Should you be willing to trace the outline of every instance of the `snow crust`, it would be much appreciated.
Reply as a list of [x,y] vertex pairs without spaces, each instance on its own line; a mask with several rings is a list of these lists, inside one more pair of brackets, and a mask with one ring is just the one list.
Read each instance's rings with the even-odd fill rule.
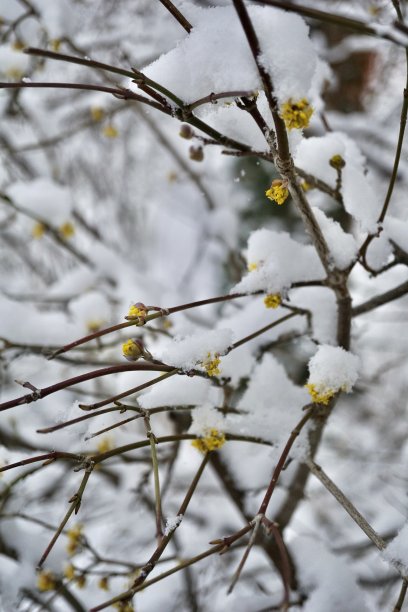
[[246,258],[249,266],[254,264],[258,267],[251,271],[237,284],[232,288],[231,293],[249,293],[257,291],[265,291],[269,293],[280,293],[289,288],[293,283],[301,281],[324,278],[324,270],[313,246],[301,244],[293,239],[287,232],[277,232],[273,230],[261,229],[252,232],[248,240],[248,246],[246,252]]
[[233,334],[231,329],[219,329],[194,334],[183,337],[176,338],[172,341],[159,353],[161,358],[164,362],[184,370],[188,370],[193,368],[203,361],[207,359],[210,353],[213,357],[215,354],[224,355],[233,341]]
[[[188,103],[213,93],[242,90],[247,91],[255,91],[262,88],[258,72],[241,24],[233,7],[228,6],[191,10],[194,26],[190,34],[173,49],[148,66],[143,71],[147,76],[165,86]],[[316,54],[308,35],[308,28],[299,16],[268,7],[249,6],[248,10],[259,39],[261,50],[260,60],[271,75],[276,96],[281,103],[289,98],[298,99],[308,96],[316,69]]]
[[318,388],[329,389],[336,391],[342,390],[346,392],[350,392],[358,378],[360,365],[360,361],[358,357],[340,347],[336,347],[328,345],[320,345],[315,354],[310,360],[308,365],[309,369],[309,377],[308,382],[314,385]]

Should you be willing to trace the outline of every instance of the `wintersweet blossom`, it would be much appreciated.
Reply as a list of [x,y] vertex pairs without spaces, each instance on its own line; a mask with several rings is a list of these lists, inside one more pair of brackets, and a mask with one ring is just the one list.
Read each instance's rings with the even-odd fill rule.
[[122,344],[122,351],[123,355],[127,360],[131,361],[135,361],[140,358],[143,354],[143,347],[140,341],[136,339],[129,339]]
[[196,448],[203,453],[204,453],[216,450],[222,447],[226,441],[224,433],[215,428],[210,428],[212,429],[205,430],[204,435],[192,441],[192,446]]
[[64,239],[68,239],[72,237],[75,233],[75,228],[72,222],[68,221],[66,222],[65,222],[60,226],[58,231],[60,236]]
[[113,607],[120,612],[134,612],[134,608],[133,604],[129,601],[120,601],[114,604],[113,603]]
[[306,386],[311,396],[312,402],[327,405],[331,399],[337,393],[341,391],[348,393],[350,392],[358,377],[359,360],[358,357],[340,347],[335,347],[328,345],[321,345],[309,362],[309,378]]
[[288,130],[305,128],[309,126],[310,119],[313,113],[313,109],[307,99],[303,98],[297,101],[292,101],[291,98],[281,106],[281,116]]
[[83,526],[80,524],[78,524],[73,527],[67,531],[68,542],[66,547],[68,554],[72,556],[77,552],[80,547],[83,529]]
[[281,303],[281,295],[279,294],[268,294],[264,299],[264,303],[266,307],[266,308],[270,308],[275,309],[279,307]]
[[119,133],[117,129],[114,125],[110,124],[107,124],[103,129],[103,134],[105,137],[113,139],[117,137]]
[[329,163],[332,167],[338,170],[344,168],[345,164],[346,164],[344,159],[343,158],[340,154],[335,154],[330,158]]
[[64,568],[64,572],[63,570],[64,577],[68,579],[68,580],[72,580],[75,576],[75,569],[72,563],[68,563]]
[[90,109],[90,113],[91,117],[94,122],[100,122],[104,118],[105,114],[103,107],[99,106],[92,106]]
[[109,581],[108,576],[103,576],[98,582],[98,588],[104,591],[109,591]]
[[206,359],[202,362],[202,364],[205,369],[207,373],[210,377],[213,376],[219,375],[221,372],[218,366],[219,366],[221,360],[220,359],[218,354],[216,352],[213,357],[211,353],[212,352],[209,352]]
[[131,320],[139,318],[143,318],[147,315],[147,310],[144,304],[140,303],[136,303],[138,304],[132,304],[129,309],[128,313],[126,317],[127,319]]
[[31,236],[32,234],[33,238],[37,239],[41,238],[44,234],[46,230],[46,227],[44,223],[40,222],[36,222],[33,226],[31,232]]
[[279,205],[281,205],[285,202],[289,195],[289,192],[287,188],[287,183],[279,179],[275,179],[272,183],[270,188],[265,191],[265,195],[272,201],[273,201]]
[[252,263],[248,263],[247,267],[248,271],[253,271],[258,269],[259,268],[259,264],[255,262],[250,262]]
[[81,574],[75,577],[75,584],[78,588],[82,589],[85,588],[87,582],[86,577],[84,574]]
[[39,591],[50,591],[56,589],[56,578],[51,570],[43,570],[39,572],[37,579],[37,587]]

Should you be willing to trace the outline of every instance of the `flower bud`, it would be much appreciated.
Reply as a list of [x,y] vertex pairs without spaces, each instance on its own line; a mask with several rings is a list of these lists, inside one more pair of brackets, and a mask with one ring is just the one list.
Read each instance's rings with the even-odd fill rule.
[[194,134],[193,130],[190,125],[186,124],[182,124],[180,128],[179,135],[181,137],[186,139],[190,139],[192,138]]
[[189,150],[189,155],[190,159],[199,162],[203,161],[204,157],[203,147],[201,146],[191,146]]

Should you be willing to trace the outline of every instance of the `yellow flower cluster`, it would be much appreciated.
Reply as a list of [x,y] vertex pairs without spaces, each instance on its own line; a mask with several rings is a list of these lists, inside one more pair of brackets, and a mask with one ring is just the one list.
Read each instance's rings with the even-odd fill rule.
[[36,222],[33,226],[31,232],[33,238],[38,239],[42,238],[46,230],[46,226],[41,222]]
[[106,591],[110,590],[109,589],[109,585],[108,578],[109,577],[105,576],[101,578],[100,579],[98,582],[98,586],[101,590]]
[[122,601],[114,604],[113,607],[117,609],[120,612],[134,612],[134,608],[133,604],[129,601]]
[[59,228],[59,233],[62,239],[68,239],[72,237],[75,233],[75,229],[73,223],[68,221],[68,222],[63,223]]
[[250,262],[252,263],[248,263],[247,267],[248,271],[254,271],[258,269],[259,265],[259,264],[255,262]]
[[103,135],[108,138],[114,139],[115,138],[119,135],[119,133],[116,127],[112,124],[107,124],[103,129]]
[[113,449],[113,447],[114,447],[112,438],[109,436],[105,436],[100,439],[100,440],[97,445],[97,449],[99,453],[104,453],[109,451]]
[[130,320],[136,319],[142,317],[142,318],[146,316],[147,312],[146,307],[140,303],[138,304],[134,304],[130,307],[126,318]]
[[75,577],[75,584],[79,589],[83,589],[86,585],[86,576],[83,574],[81,574]]
[[313,403],[318,403],[322,404],[327,405],[334,395],[335,395],[336,391],[332,389],[328,388],[318,387],[313,383],[309,383],[305,385],[305,386],[309,392]]
[[309,126],[310,119],[313,113],[313,109],[306,98],[303,98],[295,102],[290,99],[281,106],[281,116],[288,130],[305,128]]
[[83,528],[79,523],[72,528],[67,531],[68,542],[66,548],[69,555],[74,555],[78,550],[80,548]]
[[72,563],[69,564],[64,567],[64,575],[68,580],[72,580],[75,576],[75,569]]
[[216,450],[222,447],[226,440],[224,434],[215,428],[211,428],[205,432],[204,436],[192,441],[192,446],[198,449],[200,452],[205,453]]
[[91,106],[90,111],[91,117],[94,122],[101,122],[105,115],[105,112],[103,108],[99,106]]
[[137,340],[133,339],[129,339],[122,344],[122,351],[123,355],[127,360],[131,361],[135,361],[142,356],[143,352],[142,346]]
[[215,354],[213,358],[210,352],[207,354],[207,358],[206,360],[202,362],[203,368],[204,367],[207,373],[210,377],[219,375],[221,372],[218,366],[219,366],[221,360],[220,359],[218,355],[219,354]]
[[331,166],[337,170],[341,170],[345,166],[345,162],[343,158],[340,154],[335,154],[330,158],[329,163]]
[[264,299],[264,303],[266,307],[266,308],[270,308],[274,309],[278,308],[281,304],[281,298],[280,294],[268,294]]
[[37,587],[39,591],[50,591],[56,589],[56,578],[53,573],[49,570],[43,570],[39,572],[37,579]]
[[281,205],[285,202],[289,195],[289,192],[287,188],[287,183],[279,179],[275,179],[272,183],[270,188],[264,192],[267,198],[273,201],[279,205]]
[[302,189],[304,192],[308,192],[309,190],[313,189],[313,185],[309,183],[305,180],[300,184],[300,185]]

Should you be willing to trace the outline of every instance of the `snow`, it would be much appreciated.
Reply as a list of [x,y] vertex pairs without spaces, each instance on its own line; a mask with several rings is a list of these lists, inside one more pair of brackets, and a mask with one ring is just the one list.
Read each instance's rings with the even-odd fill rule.
[[291,544],[290,549],[296,560],[298,571],[298,577],[308,596],[303,606],[304,612],[343,612],[347,610],[351,612],[368,612],[369,608],[362,592],[357,584],[356,577],[350,569],[347,560],[338,555],[331,552],[319,541],[317,536],[313,538],[303,536],[299,536]]
[[222,414],[214,408],[211,404],[207,403],[194,409],[192,413],[192,423],[188,432],[193,434],[202,435],[212,429],[216,429],[221,432],[225,431],[225,420]]
[[198,333],[184,337],[176,338],[167,345],[159,354],[159,358],[166,363],[175,367],[185,370],[193,369],[201,362],[207,360],[209,353],[213,356],[216,354],[221,355],[225,354],[233,341],[233,335],[231,329],[218,329],[211,331]]
[[379,215],[382,204],[381,197],[374,185],[371,174],[367,171],[365,159],[355,142],[343,133],[333,132],[320,137],[310,137],[301,141],[295,153],[295,164],[305,171],[326,182],[330,187],[335,188],[337,174],[335,169],[329,164],[329,160],[335,155],[341,155],[345,162],[345,167],[341,170],[342,182],[342,194],[345,209],[358,221],[362,231],[375,232],[377,228],[376,221]]
[[43,177],[25,182],[17,182],[10,186],[7,191],[7,195],[20,207],[30,212],[40,220],[44,220],[55,226],[59,226],[63,223],[69,220],[71,212],[71,198],[69,189],[48,178]]
[[[264,291],[268,293],[281,293],[288,289],[295,282],[310,280],[316,280],[324,278],[324,270],[313,246],[299,244],[287,232],[277,232],[272,230],[260,229],[251,233],[248,242],[248,247],[245,254],[249,266],[256,264],[257,268],[251,271],[237,284],[232,288],[231,293],[250,293],[258,291]],[[290,256],[282,257],[282,253],[289,253]]]
[[[301,409],[308,401],[308,395],[304,389],[295,385],[288,377],[283,367],[273,356],[266,354],[252,372],[248,387],[237,405],[238,410],[243,411],[243,415],[228,414],[226,418],[224,427],[226,432],[256,437],[266,440],[278,446],[284,442],[302,415]],[[296,445],[306,450],[305,442]]]
[[188,377],[183,378],[183,384],[180,384],[180,379],[176,375],[154,386],[139,396],[138,401],[141,406],[147,409],[159,406],[174,405],[195,405],[203,403],[207,401],[211,388],[209,382],[203,378],[197,377],[190,378]]
[[336,392],[340,390],[350,393],[358,378],[360,365],[360,361],[358,357],[340,347],[336,347],[328,345],[320,345],[315,354],[310,360],[308,365],[309,369],[309,376],[308,383],[314,385],[320,390],[331,390]]
[[178,516],[171,517],[167,517],[165,526],[164,535],[167,536],[177,528],[181,522],[184,516],[180,515],[176,515]]
[[[190,34],[173,49],[162,56],[152,64],[143,69],[144,74],[167,88],[188,103],[208,95],[212,92],[237,91],[255,91],[262,88],[256,66],[240,22],[234,9],[228,6],[191,10],[191,18],[194,26]],[[248,10],[259,39],[262,52],[260,58],[261,63],[271,74],[275,93],[281,104],[289,98],[297,100],[308,96],[316,68],[316,54],[308,35],[308,29],[303,20],[298,16],[268,7],[259,7],[249,6]]]
[[405,575],[408,573],[408,523],[406,523],[400,530],[395,538],[387,545],[386,549],[382,552],[382,556],[384,559],[400,569]]
[[3,77],[8,77],[12,81],[18,81],[27,71],[29,64],[29,58],[27,55],[23,54],[21,50],[16,50],[7,45],[0,45],[0,75]]
[[355,259],[357,255],[359,246],[353,236],[343,231],[339,223],[326,216],[324,212],[318,208],[312,206],[312,210],[325,238],[330,250],[331,255],[337,268],[342,269],[346,269]]

